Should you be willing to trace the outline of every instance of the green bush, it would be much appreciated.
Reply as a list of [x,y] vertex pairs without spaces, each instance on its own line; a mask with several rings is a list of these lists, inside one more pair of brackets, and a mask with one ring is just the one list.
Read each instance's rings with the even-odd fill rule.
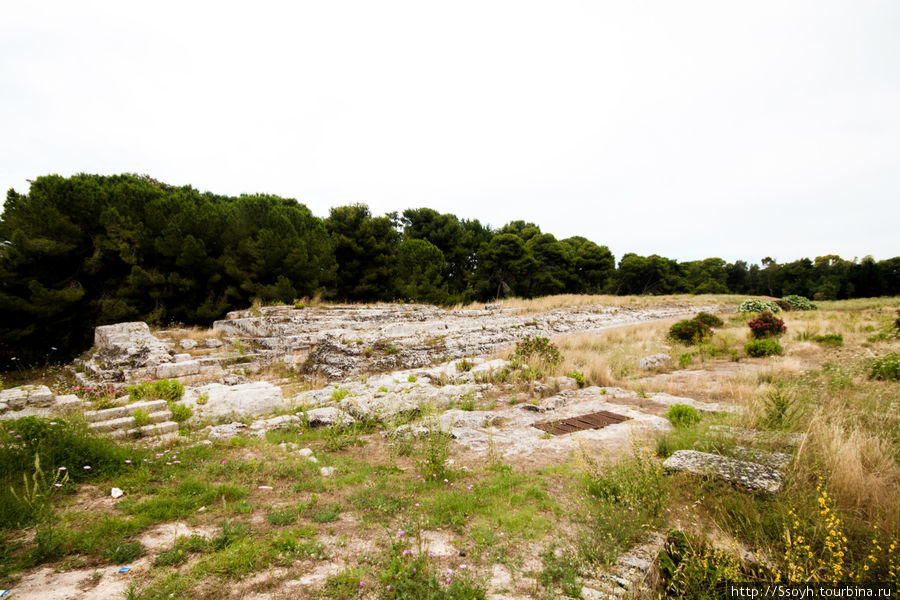
[[700,422],[701,416],[698,410],[691,406],[676,403],[670,406],[664,416],[677,428],[692,426]]
[[534,337],[526,336],[516,344],[515,357],[521,360],[526,360],[534,356],[540,361],[549,365],[556,365],[560,363],[562,359],[558,346],[550,342],[549,338],[545,337]]
[[464,372],[468,372],[473,368],[473,364],[469,361],[464,358],[457,362],[455,367],[457,371]]
[[185,422],[193,416],[193,411],[190,406],[177,402],[173,402],[168,405],[172,416],[172,420],[178,423]]
[[586,383],[583,373],[574,369],[572,372],[568,374],[568,377],[574,379],[579,388],[585,387]]
[[823,335],[817,335],[813,337],[813,340],[819,343],[824,345],[837,346],[843,346],[843,338],[842,334],[825,334]]
[[162,399],[168,402],[175,402],[181,399],[184,393],[184,385],[180,382],[174,380],[164,379],[153,381],[147,381],[127,388],[130,401],[137,401],[155,399]]
[[783,347],[779,344],[777,340],[769,338],[752,340],[745,345],[744,350],[748,356],[755,357],[764,357],[774,355],[782,355],[784,351]]
[[690,345],[696,344],[708,340],[711,336],[712,332],[710,326],[703,322],[693,319],[688,320],[682,320],[677,322],[670,327],[669,336],[673,339],[685,344]]
[[817,310],[817,306],[805,297],[797,295],[789,295],[782,298],[782,300],[790,305],[795,310],[807,311],[810,310]]
[[738,312],[744,313],[753,312],[764,312],[768,311],[773,313],[780,312],[781,308],[774,302],[758,299],[749,299],[742,301],[738,308]]
[[870,364],[869,379],[890,380],[896,381],[900,379],[900,353],[892,352],[884,356],[872,360]]
[[693,320],[702,322],[711,328],[718,328],[723,326],[724,322],[717,316],[704,311],[699,313],[695,316]]
[[133,412],[132,416],[134,420],[135,427],[140,428],[146,426],[150,424],[150,417],[149,412],[145,409],[138,409]]

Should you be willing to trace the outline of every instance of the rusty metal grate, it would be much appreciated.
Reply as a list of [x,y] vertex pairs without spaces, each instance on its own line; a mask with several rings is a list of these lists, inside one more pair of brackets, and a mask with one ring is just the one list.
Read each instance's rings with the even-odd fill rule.
[[536,423],[532,426],[554,435],[561,435],[584,430],[600,429],[609,425],[620,423],[630,419],[627,417],[623,416],[607,411],[598,412],[571,418],[549,422]]

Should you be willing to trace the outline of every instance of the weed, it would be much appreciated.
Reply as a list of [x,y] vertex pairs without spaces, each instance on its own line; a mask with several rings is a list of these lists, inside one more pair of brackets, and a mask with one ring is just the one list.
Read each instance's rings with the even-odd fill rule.
[[335,385],[335,390],[332,392],[331,399],[336,402],[340,401],[347,397],[350,393],[350,389],[340,387]]
[[280,510],[278,511],[274,511],[267,513],[267,519],[270,524],[277,526],[283,526],[292,524],[297,518],[296,512],[291,510]]
[[659,554],[658,559],[667,597],[683,599],[703,599],[716,600],[722,597],[722,587],[726,582],[742,580],[739,561],[735,556],[722,550],[712,548],[702,541],[691,538],[682,531],[674,530],[669,532],[663,549]]
[[553,595],[555,586],[561,588],[564,595],[573,598],[581,597],[581,585],[578,572],[579,566],[578,556],[572,551],[557,552],[556,543],[552,543],[539,554],[544,568],[539,577],[539,581],[544,587],[547,593]]
[[193,416],[193,411],[190,406],[184,404],[179,402],[173,402],[169,404],[172,420],[178,423],[182,423],[185,422]]
[[414,383],[417,381],[417,377],[414,375],[409,375],[407,379],[408,382],[410,383]]
[[558,346],[550,342],[549,338],[526,336],[516,344],[514,355],[518,360],[527,360],[532,357],[536,357],[541,362],[549,366],[554,366],[559,364],[562,359]]
[[446,462],[450,454],[450,438],[442,432],[437,430],[431,430],[421,439],[420,458],[417,462],[418,469],[422,478],[429,480],[436,478],[443,479],[446,474],[447,466]]
[[869,378],[888,381],[895,381],[900,380],[900,353],[892,352],[883,356],[871,360],[869,364]]
[[671,405],[666,412],[664,416],[671,422],[674,427],[679,428],[690,427],[700,422],[701,416],[698,410],[691,406],[676,403]]
[[457,360],[455,367],[457,371],[462,372],[468,372],[473,368],[473,364],[469,361],[464,358],[458,361]]
[[136,409],[132,414],[133,419],[135,427],[140,428],[146,426],[150,424],[150,416],[148,410],[144,409]]
[[475,408],[475,395],[474,391],[468,391],[459,401],[459,409],[466,411],[473,411]]
[[342,510],[341,504],[333,503],[314,512],[311,517],[314,522],[321,523],[333,522],[336,521]]
[[574,379],[579,388],[585,387],[586,383],[583,373],[577,370],[573,370],[572,372],[568,374],[568,377]]
[[784,354],[784,349],[775,339],[757,339],[749,342],[745,345],[744,349],[747,355],[753,357],[765,357],[773,355],[780,355]]

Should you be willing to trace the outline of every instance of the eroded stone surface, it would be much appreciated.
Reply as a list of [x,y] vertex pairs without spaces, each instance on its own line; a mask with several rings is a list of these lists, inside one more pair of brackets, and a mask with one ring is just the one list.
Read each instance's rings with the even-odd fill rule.
[[671,357],[667,354],[659,353],[642,358],[639,363],[640,368],[644,370],[651,370],[670,367],[671,363]]
[[285,406],[281,388],[263,381],[249,383],[230,386],[219,384],[210,384],[186,390],[182,401],[193,409],[195,419],[228,417],[239,418],[263,415]]
[[691,450],[678,450],[664,462],[664,467],[670,470],[687,472],[699,475],[715,477],[729,482],[749,490],[776,493],[781,489],[782,483],[781,473],[775,469],[758,463],[737,460],[713,454]]

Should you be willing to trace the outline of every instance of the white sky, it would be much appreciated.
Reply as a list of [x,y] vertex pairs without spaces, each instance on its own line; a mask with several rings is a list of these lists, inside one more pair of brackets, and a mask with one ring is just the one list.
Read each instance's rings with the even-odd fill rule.
[[863,0],[658,2],[395,1],[239,2],[44,2],[5,2],[0,13],[0,188],[28,192],[26,180],[48,174],[143,172],[165,182],[226,194],[263,192],[296,198],[324,217],[331,206],[363,202],[376,214],[423,205],[499,227],[514,218],[532,221],[560,238],[579,234],[610,247],[618,258],[630,251],[688,260],[713,256],[757,262],[768,254],[781,261],[832,253],[880,259],[900,255],[900,2]]

